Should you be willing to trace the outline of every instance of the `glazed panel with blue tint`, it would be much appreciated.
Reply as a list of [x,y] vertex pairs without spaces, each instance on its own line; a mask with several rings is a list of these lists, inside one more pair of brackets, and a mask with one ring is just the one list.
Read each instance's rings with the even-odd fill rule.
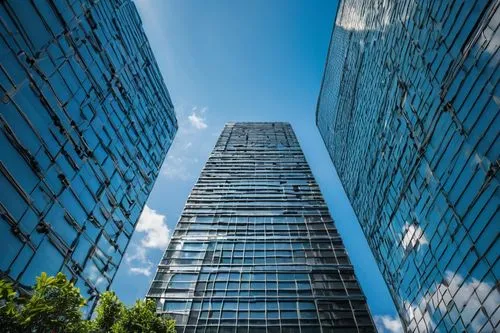
[[499,246],[498,185],[500,116],[499,72],[500,9],[498,1],[383,1],[345,0],[339,6],[317,109],[317,125],[395,301],[406,328],[409,332],[497,331],[500,320],[498,282],[500,271],[498,264]]
[[89,310],[93,307],[96,294],[109,288],[163,160],[176,132],[177,124],[171,101],[143,30],[135,5],[130,1],[48,1],[3,1],[0,6],[0,95],[0,150],[0,272],[18,284],[21,289],[28,289],[42,271],[51,274],[61,271],[74,280],[84,296],[90,297]]

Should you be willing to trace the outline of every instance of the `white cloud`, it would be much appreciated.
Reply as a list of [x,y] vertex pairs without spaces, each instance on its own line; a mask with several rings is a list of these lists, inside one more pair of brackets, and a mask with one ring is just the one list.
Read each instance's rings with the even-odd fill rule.
[[146,248],[142,247],[137,244],[131,244],[128,249],[127,254],[125,258],[126,262],[130,263],[134,261],[139,261],[143,262],[147,261],[146,250]]
[[188,166],[195,162],[194,159],[190,158],[179,157],[175,155],[169,155],[165,164],[162,170],[162,174],[168,178],[171,179],[181,180],[185,181],[191,179],[192,175],[190,171]]
[[175,108],[179,124],[179,129],[162,168],[161,174],[169,179],[184,181],[194,181],[201,168],[200,161],[197,156],[201,155],[206,156],[211,148],[211,140],[206,140],[207,132],[202,130],[208,127],[207,122],[208,107],[202,107],[181,105]]
[[[348,31],[364,31],[368,30],[381,31],[391,24],[391,16],[394,6],[392,2],[386,0],[376,4],[376,6],[380,8],[366,10],[358,6],[349,5],[348,3],[342,7],[343,15],[339,15],[336,24]],[[379,14],[376,19],[369,15],[371,13],[377,13]]]
[[197,114],[193,111],[191,115],[188,116],[188,119],[190,123],[194,128],[199,129],[204,129],[208,127],[205,118],[204,118]]
[[93,282],[96,287],[104,287],[107,281],[105,277],[103,275],[95,265],[91,265],[89,270],[88,271],[89,275],[88,278]]
[[[356,32],[371,31],[378,31],[383,32],[394,25],[400,25],[406,23],[409,19],[413,12],[415,5],[412,3],[402,12],[399,7],[395,6],[395,1],[383,0],[370,3],[370,6],[358,6],[346,3],[342,8],[342,15],[338,15],[335,24],[340,27],[348,31]],[[373,41],[378,37],[373,36]]]
[[146,233],[145,237],[141,241],[141,245],[147,248],[156,248],[164,250],[167,247],[169,238],[169,229],[166,223],[165,216],[158,213],[146,205],[140,217],[136,227],[136,232],[142,232]]
[[[405,308],[408,314],[409,326],[409,330],[414,330],[418,322],[419,332],[425,332],[435,330],[436,324],[431,318],[432,313],[429,313],[428,303],[438,305],[434,311],[439,311],[443,313],[448,312],[452,304],[461,312],[460,316],[462,320],[466,325],[470,323],[477,310],[485,312],[492,318],[500,301],[500,294],[493,284],[486,282],[482,282],[474,278],[467,281],[459,274],[454,274],[450,271],[446,271],[443,281],[437,285],[434,291],[429,291],[416,303],[405,302]],[[480,332],[482,324],[481,320],[472,322],[471,328],[475,331]],[[427,326],[424,325],[427,321]]]
[[134,243],[130,245],[128,249],[124,259],[129,269],[129,273],[137,275],[142,275],[149,276],[152,274],[153,264],[147,257],[147,249],[140,245]]
[[420,245],[428,244],[428,241],[421,227],[413,223],[412,224],[406,223],[403,229],[402,245],[405,250],[411,250],[417,246]]
[[163,251],[167,248],[169,240],[169,229],[166,223],[166,217],[156,211],[145,205],[136,227],[135,232],[124,258],[129,274],[138,275],[143,275],[147,277],[151,276],[156,266],[149,258],[149,249],[159,249]]
[[152,273],[151,268],[149,267],[143,267],[145,268],[139,267],[130,267],[129,272],[133,274],[140,275],[150,276]]
[[380,316],[374,316],[374,320],[377,327],[377,330],[381,333],[403,333],[403,327],[399,318],[400,317],[393,317],[389,315],[384,315]]
[[[488,29],[482,32],[478,37],[478,41],[477,44],[482,46],[486,52],[487,52],[491,55],[494,55],[500,45],[500,33],[497,31],[493,31],[489,29]],[[496,62],[492,62],[493,64]]]

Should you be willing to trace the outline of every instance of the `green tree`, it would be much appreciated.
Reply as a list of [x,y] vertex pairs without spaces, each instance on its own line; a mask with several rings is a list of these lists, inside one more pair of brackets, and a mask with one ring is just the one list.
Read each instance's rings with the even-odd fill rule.
[[155,302],[151,300],[138,300],[131,309],[126,309],[120,319],[112,328],[111,333],[126,333],[128,332],[137,333],[145,332],[143,333],[175,333],[175,321],[165,317],[157,316],[155,313]]
[[137,301],[134,306],[127,308],[113,292],[105,292],[101,295],[97,306],[95,320],[83,320],[81,310],[85,302],[78,289],[60,272],[54,277],[50,277],[43,273],[37,279],[31,295],[22,297],[15,291],[11,283],[0,280],[0,327],[4,333],[19,333],[23,332],[42,333],[123,333],[127,332],[156,333],[175,333],[175,320],[156,315],[155,302],[149,300]]
[[114,292],[108,291],[101,294],[98,305],[95,311],[96,316],[93,322],[94,327],[96,331],[101,332],[111,332],[111,329],[115,323],[117,323],[122,315],[126,309],[122,302],[118,298]]
[[85,299],[81,296],[78,288],[74,287],[73,283],[67,279],[63,273],[59,273],[54,277],[49,277],[44,271],[36,280],[32,295],[22,308],[20,313],[22,326],[33,332],[84,332],[86,327],[82,319],[81,307],[85,304]]
[[20,300],[11,283],[7,282],[3,280],[0,280],[0,327],[7,333],[13,333],[22,332],[21,322],[21,318],[19,312],[19,304]]

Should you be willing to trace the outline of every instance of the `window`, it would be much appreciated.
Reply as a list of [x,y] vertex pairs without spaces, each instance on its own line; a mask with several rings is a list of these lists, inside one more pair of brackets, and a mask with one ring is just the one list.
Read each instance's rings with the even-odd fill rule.
[[185,310],[187,305],[187,301],[166,301],[164,305],[164,310],[170,312],[181,311]]
[[267,309],[268,311],[273,310],[278,310],[278,304],[279,303],[275,302],[270,301],[272,302],[267,302]]
[[229,278],[229,274],[227,273],[218,273],[217,276],[217,281],[227,281]]
[[222,315],[221,318],[224,319],[235,319],[236,317],[236,312],[232,311],[222,311]]
[[189,289],[194,288],[197,276],[196,274],[187,274],[177,273],[179,274],[174,274],[171,278],[168,285],[168,288],[173,289]]
[[298,318],[297,312],[295,311],[281,311],[281,317],[284,319],[294,319]]
[[267,314],[268,319],[279,319],[279,312],[277,311],[268,311]]
[[212,301],[211,305],[211,309],[214,310],[221,310],[222,306],[222,301]]
[[225,311],[230,310],[236,310],[237,308],[237,302],[231,301],[225,301],[223,306],[223,310]]
[[239,285],[239,283],[237,282],[229,282],[227,288],[228,289],[238,289]]
[[314,302],[312,301],[308,302],[304,301],[299,301],[298,303],[298,307],[301,311],[306,310],[316,310],[316,307]]
[[281,282],[277,283],[279,284],[279,289],[295,289],[295,283],[293,282]]
[[183,250],[199,250],[197,251],[206,250],[204,249],[208,246],[207,245],[206,243],[190,242],[186,242],[185,244],[184,242]]
[[296,302],[288,301],[281,301],[279,302],[280,308],[280,310],[292,310],[296,309]]
[[265,318],[265,312],[261,311],[251,311],[250,314],[250,319],[260,320],[264,320]]

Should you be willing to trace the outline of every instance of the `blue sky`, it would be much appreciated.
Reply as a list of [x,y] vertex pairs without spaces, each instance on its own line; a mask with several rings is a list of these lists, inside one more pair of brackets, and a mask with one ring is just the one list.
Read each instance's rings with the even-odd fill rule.
[[385,332],[402,332],[393,303],[315,125],[315,112],[329,41],[337,6],[336,1],[201,1],[136,0],[136,3],[151,45],[175,106],[179,124],[179,131],[169,152],[132,240],[112,287],[127,304],[145,296],[158,263],[168,243],[168,232],[174,229],[185,202],[224,124],[229,121],[286,121],[291,123],[324,196],[347,249],[380,331]]

